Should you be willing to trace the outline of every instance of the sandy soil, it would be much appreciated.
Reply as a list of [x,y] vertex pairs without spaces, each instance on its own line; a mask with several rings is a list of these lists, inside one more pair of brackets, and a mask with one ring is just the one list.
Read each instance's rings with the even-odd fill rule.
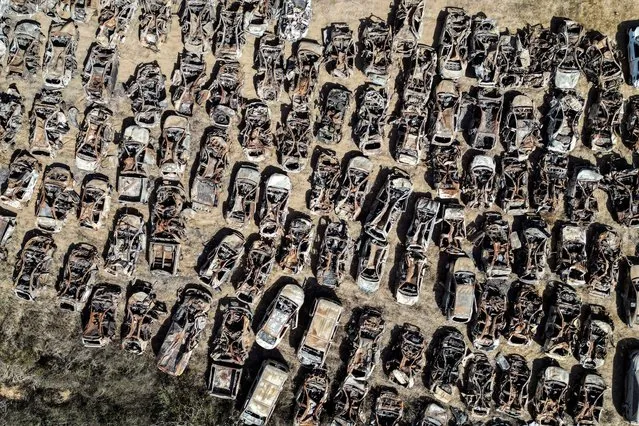
[[[639,6],[631,0],[619,0],[612,4],[598,0],[557,2],[545,0],[538,1],[504,0],[497,2],[449,1],[427,1],[422,42],[432,45],[444,6],[464,7],[470,15],[481,12],[496,20],[502,30],[519,28],[528,23],[549,25],[553,17],[568,17],[610,36],[623,38],[621,22],[639,16]],[[49,333],[46,337],[34,332],[31,342],[34,349],[46,354],[54,350],[92,363],[93,351],[80,347],[80,317],[57,312],[54,292],[51,286],[34,305],[16,299],[12,294],[11,273],[13,264],[26,232],[35,227],[33,199],[28,208],[19,214],[17,230],[8,246],[9,264],[1,266],[0,295],[5,312],[0,315],[20,332],[20,325],[37,309],[50,317],[43,326]],[[387,325],[382,341],[385,348],[389,346],[396,327],[408,322],[418,325],[428,337],[438,328],[448,324],[437,307],[433,290],[436,286],[438,249],[431,246],[431,265],[420,302],[411,308],[395,303],[390,289],[394,280],[391,269],[395,262],[395,247],[402,237],[412,212],[412,202],[400,225],[398,234],[393,230],[393,244],[388,261],[387,278],[377,294],[364,295],[349,277],[335,292],[346,308],[342,324],[347,324],[355,307],[369,305],[382,308]],[[211,213],[196,213],[189,217],[178,277],[167,278],[150,276],[146,261],[140,262],[135,276],[155,283],[155,290],[172,307],[177,289],[188,283],[197,281],[196,262],[206,244],[226,225],[219,208]],[[313,301],[310,296],[300,317],[300,326],[274,351],[264,351],[255,346],[252,351],[239,400],[241,402],[261,361],[270,357],[283,359],[290,365],[292,374],[278,405],[274,424],[290,424],[294,390],[300,381],[295,350],[308,323],[308,313]],[[137,37],[137,19],[133,24],[121,49],[118,83],[128,81],[139,63],[158,61],[167,79],[167,88],[182,45],[178,20],[174,15],[168,43],[157,53],[141,47]],[[321,41],[321,30],[333,22],[345,21],[356,32],[361,19],[371,14],[386,18],[389,12],[389,2],[383,1],[315,0],[313,20],[307,37]],[[627,340],[634,336],[634,331],[625,327],[616,312],[615,300],[593,300],[584,293],[583,302],[604,303],[615,318],[616,356],[610,355],[601,373],[610,387],[607,391],[603,424],[618,424],[623,421],[618,413],[619,397],[614,397],[617,407],[613,406],[613,390],[618,394],[623,378],[619,376],[620,353],[625,353]],[[53,277],[57,276],[70,243],[89,242],[103,249],[118,206],[115,196],[106,228],[98,232],[80,229],[75,218],[69,220],[62,232],[54,237],[58,247],[52,272]],[[209,343],[218,301],[233,293],[229,286],[216,296],[206,333],[195,352],[184,379],[203,389]],[[153,369],[154,361],[151,351],[140,357],[131,357],[118,349],[115,341],[96,362],[108,362],[108,357],[127,357],[134,380],[150,380],[156,383],[162,373]],[[266,308],[281,285],[294,279],[301,283],[312,274],[309,267],[298,277],[287,277],[276,267],[269,281],[267,291],[257,306],[255,324],[259,322]],[[343,374],[345,326],[341,326],[327,361],[329,372],[337,386]],[[86,174],[76,169],[73,162],[76,128],[65,137],[65,146],[54,159],[40,159],[45,165],[63,161],[73,169],[78,191]],[[292,213],[305,211],[305,199],[311,169],[310,164],[303,173],[291,176],[294,190],[290,205]],[[248,100],[256,97],[252,80],[255,39],[248,36],[241,60],[246,77],[243,93]],[[601,207],[596,221],[612,224],[624,237],[624,254],[633,256],[637,238],[636,231],[623,230],[613,223],[605,206],[606,195],[600,191]],[[10,82],[15,82],[24,98],[26,110],[30,110],[34,96],[43,82],[39,74],[34,81],[0,80],[0,88],[4,90]],[[197,109],[192,121],[192,162],[196,157],[200,139],[210,121],[202,107]],[[77,53],[78,63],[82,66],[97,27],[96,16],[80,27],[81,37]],[[420,379],[413,390],[399,390],[403,398],[410,403],[409,418],[420,408],[421,402],[431,396]],[[66,102],[84,112],[85,101],[80,78],[77,74],[64,93]],[[535,344],[523,351],[503,345],[498,349],[506,353],[523,353],[538,372],[542,355],[539,345]],[[119,129],[123,120],[132,116],[129,100],[120,97],[109,104],[115,111],[115,127]],[[433,192],[425,180],[426,167],[422,165],[408,170],[415,186],[415,194]],[[228,183],[235,162],[245,160],[237,140],[237,131],[235,126],[231,136],[231,165],[225,174]],[[341,158],[357,150],[348,130],[336,149]],[[377,170],[396,165],[386,147],[384,154],[372,158]],[[28,121],[26,116],[15,148],[28,148]],[[354,91],[366,80],[358,70],[350,80],[339,82]],[[379,365],[371,382],[374,386],[390,384]],[[21,390],[2,385],[0,394],[10,399],[19,397]],[[313,297],[332,293],[316,286],[311,280],[306,290]],[[573,155],[594,162],[594,157],[588,149],[580,145]],[[261,170],[278,166],[274,150],[269,159],[259,165]],[[101,271],[100,280],[126,286],[126,280],[115,279]],[[577,361],[571,357],[560,364],[577,374]],[[102,170],[115,183],[114,161],[104,166]],[[44,34],[48,31],[50,19],[38,13]],[[279,106],[272,107],[273,130],[280,117]],[[322,69],[319,83],[337,82]],[[0,153],[0,164],[6,167],[12,151]],[[258,230],[253,222],[243,233],[250,239]],[[1,380],[9,384],[19,379],[6,372]],[[214,56],[206,54],[208,72],[214,68]],[[466,91],[472,84],[471,79],[462,79],[461,88]],[[358,235],[360,223],[352,223],[351,234]],[[543,92],[531,92],[540,106]],[[68,383],[72,391],[82,388],[82,383]],[[619,146],[620,153],[630,160],[630,152]],[[586,99],[588,88],[584,83],[579,90]],[[138,205],[139,209],[148,217],[148,206]],[[113,145],[109,150],[114,159],[118,149]],[[469,212],[468,219],[471,223],[478,212]],[[136,391],[122,390],[134,399]],[[551,225],[562,216],[548,218]],[[284,93],[281,105],[290,103]],[[124,300],[118,316],[123,319]],[[379,188],[381,182],[378,178],[373,189]],[[159,136],[159,129],[153,129],[153,136]],[[100,398],[100,394],[84,396],[90,398]],[[626,95],[632,92],[627,85],[624,89]],[[226,189],[221,200],[228,198]],[[287,57],[292,47],[287,44]],[[186,176],[183,183],[188,188]]]

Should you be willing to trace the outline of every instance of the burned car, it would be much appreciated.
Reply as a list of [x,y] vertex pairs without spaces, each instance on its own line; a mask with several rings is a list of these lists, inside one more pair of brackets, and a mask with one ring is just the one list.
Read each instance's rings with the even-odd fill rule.
[[359,381],[365,381],[370,378],[380,357],[380,340],[385,328],[385,321],[380,310],[366,306],[360,315],[356,326],[350,331],[350,352],[347,370],[348,375]]
[[401,334],[391,349],[391,355],[386,363],[385,368],[390,380],[404,387],[413,388],[415,380],[421,374],[426,362],[426,339],[419,327],[406,322],[402,327]]
[[246,41],[243,26],[243,13],[236,4],[230,4],[226,5],[221,5],[218,9],[218,17],[217,26],[213,37],[215,53],[216,57],[233,60],[239,59],[242,53],[242,49]]
[[635,168],[629,168],[621,170],[614,170],[607,174],[601,182],[603,187],[608,193],[613,215],[616,221],[626,226],[636,228],[639,224],[639,169]]
[[255,162],[260,162],[266,159],[268,153],[267,149],[273,145],[273,135],[271,131],[271,121],[270,110],[266,103],[259,100],[254,100],[247,104],[243,115],[244,119],[243,127],[240,132],[239,140],[244,153],[249,160]]
[[98,19],[99,26],[95,38],[98,43],[103,46],[114,47],[124,42],[130,24],[137,9],[138,5],[137,1],[133,2],[126,0],[102,0],[100,3]]
[[0,214],[0,261],[6,261],[8,258],[8,252],[6,246],[12,235],[15,230],[17,221],[17,216],[12,213],[8,213]]
[[584,310],[586,311],[585,318],[582,323],[581,332],[578,340],[576,344],[576,353],[580,363],[584,368],[591,369],[601,368],[604,364],[612,343],[612,336],[614,328],[612,318],[608,313],[604,307],[599,305],[590,304],[585,306]]
[[385,274],[390,245],[388,241],[384,240],[378,240],[376,237],[366,236],[360,244],[361,248],[359,255],[356,281],[359,288],[366,293],[372,293],[377,291]]
[[443,310],[448,320],[460,323],[468,323],[473,317],[476,305],[475,295],[477,283],[477,277],[476,268],[472,259],[467,257],[458,257],[449,262],[448,270],[445,283],[445,289],[442,301]]
[[364,155],[368,156],[380,154],[382,150],[382,143],[384,136],[384,120],[388,104],[387,94],[384,89],[377,90],[370,86],[364,88],[361,93],[356,114],[355,124],[353,127],[353,138]]
[[53,22],[50,28],[48,40],[45,49],[43,61],[43,77],[45,87],[56,89],[62,89],[68,85],[76,71],[77,67],[77,62],[75,58],[76,50],[79,39],[79,34],[77,26],[72,20],[65,22]]
[[454,143],[448,146],[433,146],[430,155],[430,168],[429,173],[431,176],[432,185],[437,191],[437,196],[442,199],[455,199],[459,197],[460,193],[460,176],[459,167],[460,147],[458,143]]
[[285,75],[284,70],[284,43],[278,38],[272,35],[265,35],[260,41],[257,56],[257,72],[255,77],[256,85],[256,92],[259,98],[265,102],[277,102],[280,98],[280,94],[283,89]]
[[445,79],[458,79],[465,75],[468,62],[468,38],[471,32],[471,20],[464,10],[459,8],[448,7],[446,10],[446,17],[442,31],[439,36],[438,49],[439,74]]
[[507,105],[502,126],[501,137],[506,151],[515,155],[521,159],[525,159],[541,144],[541,128],[537,110],[533,101],[530,97],[524,94],[517,94]]
[[484,217],[483,231],[477,235],[473,239],[475,243],[481,242],[482,247],[481,251],[482,267],[488,278],[507,278],[512,270],[513,253],[512,255],[510,240],[511,231],[509,222],[502,217],[500,213],[496,212],[487,212]]
[[186,50],[200,54],[211,50],[211,45],[214,29],[215,11],[214,4],[207,0],[186,0],[180,15],[180,22],[182,37],[182,41]]
[[580,123],[584,108],[585,103],[583,98],[571,91],[565,91],[555,90],[552,94],[549,102],[549,106],[545,118],[545,137],[547,149],[550,151],[565,155],[571,152],[575,147],[581,136],[580,131]]
[[16,136],[22,125],[22,117],[25,109],[23,102],[23,98],[15,86],[11,85],[6,91],[0,93],[0,143],[5,147],[12,147],[15,142]]
[[135,354],[140,355],[144,353],[152,337],[153,331],[153,324],[160,321],[168,312],[165,302],[158,301],[150,283],[138,280],[131,285],[130,294],[128,297],[125,310],[125,316],[122,328],[122,341],[121,345],[123,349]]
[[334,416],[332,420],[332,425],[337,426],[350,426],[355,425],[363,421],[361,417],[361,409],[364,401],[369,391],[369,386],[367,382],[358,381],[351,376],[347,376],[338,391],[334,399]]
[[[437,54],[434,48],[421,44],[415,45],[415,54],[411,56],[409,64],[404,73],[403,91],[401,94],[402,111],[406,114],[414,114],[420,117],[424,117],[428,116],[429,108],[429,100],[435,77],[437,64]],[[413,3],[414,4],[423,2],[420,0],[403,0],[401,4]],[[399,45],[406,42],[400,41],[402,37],[396,33],[395,40]],[[423,13],[423,3],[421,6]]]
[[335,204],[335,213],[340,219],[353,221],[357,219],[361,211],[364,199],[370,190],[371,178],[373,170],[373,163],[367,158],[363,156],[355,156],[349,162],[346,171],[342,178],[342,182]]
[[116,318],[121,291],[119,286],[112,284],[102,284],[95,287],[92,293],[88,304],[86,316],[83,320],[82,342],[85,347],[104,347],[114,339],[116,332]]
[[375,84],[385,86],[389,77],[390,69],[392,65],[391,57],[392,47],[392,34],[390,26],[384,20],[374,17],[370,17],[366,23],[361,36],[363,48],[360,53],[363,62],[364,74]]
[[472,32],[470,38],[469,61],[473,69],[475,77],[479,80],[480,85],[490,86],[496,84],[497,62],[497,53],[500,34],[495,20],[487,18],[482,12],[472,18]]
[[462,118],[462,123],[467,120],[467,125],[464,125],[469,143],[473,148],[485,151],[490,151],[498,144],[500,137],[500,133],[499,129],[503,107],[503,96],[497,89],[482,89],[477,90],[476,97],[467,99],[463,102],[460,114]]
[[505,329],[506,325],[506,296],[500,288],[498,283],[489,281],[480,287],[479,296],[477,303],[477,314],[470,328],[470,332],[474,347],[480,350],[489,351],[496,349],[500,343],[500,336]]
[[544,314],[542,297],[538,293],[533,284],[525,283],[521,283],[514,288],[514,297],[510,304],[508,315],[508,324],[505,333],[509,344],[515,346],[527,346],[532,342],[537,333],[538,325],[541,324]]
[[250,34],[257,38],[262,37],[270,25],[279,18],[281,4],[279,2],[275,2],[268,0],[250,0],[243,3],[244,11],[243,23],[245,32]]
[[80,225],[87,228],[97,230],[101,228],[109,212],[111,199],[111,192],[112,188],[106,176],[102,175],[93,175],[86,178],[82,187],[78,217]]
[[189,362],[192,354],[198,345],[207,323],[208,312],[211,306],[212,298],[211,294],[203,288],[195,286],[191,286],[180,290],[178,296],[177,307],[174,311],[169,328],[157,356],[157,368],[171,376],[178,376],[183,373]]
[[92,291],[98,271],[98,251],[96,247],[90,244],[84,243],[73,244],[68,254],[63,270],[62,279],[57,283],[56,288],[58,295],[60,308],[67,311],[81,311],[84,305],[87,301]]
[[384,185],[380,190],[368,214],[364,224],[364,232],[371,237],[381,241],[386,241],[392,228],[395,227],[400,217],[407,207],[409,198],[412,193],[413,185],[408,174],[400,169],[393,169],[388,176]]
[[74,189],[75,183],[73,175],[67,166],[63,165],[52,165],[45,171],[42,186],[36,207],[36,225],[42,230],[55,233],[60,232],[70,213],[75,213],[79,203],[79,197]]
[[7,75],[15,75],[24,78],[30,77],[37,73],[40,69],[40,60],[42,40],[41,26],[38,22],[30,20],[23,20],[16,23],[13,31],[11,41],[6,51],[6,69]]
[[16,260],[13,274],[14,290],[17,297],[30,301],[34,301],[37,297],[40,291],[46,284],[49,278],[50,271],[53,260],[53,256],[57,247],[53,239],[47,235],[37,234],[27,238],[24,243]]
[[574,286],[580,286],[586,283],[587,264],[586,243],[586,230],[578,226],[568,224],[562,226],[558,242],[559,255],[557,262],[557,270],[562,279],[568,284]]
[[297,357],[303,366],[321,367],[325,362],[337,329],[343,310],[342,305],[338,302],[325,298],[317,298],[309,315],[311,319],[307,329],[303,336],[297,351]]
[[437,85],[428,105],[428,110],[430,113],[430,120],[428,130],[428,137],[430,144],[438,146],[449,146],[454,144],[457,140],[458,127],[461,99],[460,93],[456,83],[450,80],[441,80]]
[[347,109],[349,108],[350,102],[352,95],[350,91],[342,86],[336,86],[329,89],[322,101],[320,114],[315,133],[317,140],[322,143],[329,144],[338,144],[341,140],[343,136],[343,128]]
[[514,156],[507,155],[502,158],[502,170],[500,186],[501,197],[501,206],[504,211],[512,215],[521,215],[526,213],[529,208],[529,195],[528,188],[529,170],[528,163],[525,159],[521,160]]
[[569,372],[562,368],[557,366],[548,366],[542,373],[537,384],[535,394],[531,402],[532,410],[534,414],[534,418],[540,425],[564,425],[568,415],[566,411],[566,405],[569,387]]
[[576,394],[576,405],[573,410],[573,417],[577,425],[598,425],[601,420],[604,403],[604,392],[608,389],[602,377],[597,374],[585,374],[583,378],[580,386]]
[[348,232],[348,226],[346,222],[342,220],[340,221],[331,222],[326,226],[318,257],[316,276],[319,284],[325,286],[333,288],[339,286],[347,272],[347,268],[352,257],[353,244]]
[[162,131],[159,142],[159,157],[158,162],[162,175],[167,178],[180,180],[183,175],[190,157],[191,137],[190,127],[188,118],[176,115],[170,115],[163,120]]
[[255,341],[258,345],[265,349],[275,349],[289,330],[297,328],[299,312],[304,302],[304,290],[296,283],[292,283],[284,286],[280,290],[269,306],[256,332]]
[[559,199],[564,193],[567,187],[568,163],[568,158],[569,157],[551,152],[546,152],[540,161],[531,177],[531,181],[536,182],[532,187],[532,200],[537,212],[554,212],[559,206]]
[[108,272],[114,275],[120,273],[128,276],[132,276],[135,270],[138,258],[146,246],[146,237],[145,230],[146,226],[142,215],[136,211],[129,209],[124,209],[118,213],[112,233],[110,235],[104,268]]
[[216,114],[219,107],[226,107],[235,114],[239,111],[240,107],[243,102],[242,93],[244,82],[244,74],[239,62],[231,60],[220,60],[216,65],[217,70],[214,79],[208,88],[199,97],[198,102],[201,103],[206,100],[207,108],[212,119],[215,119],[214,115]]
[[623,107],[624,103],[623,96],[619,91],[615,90],[604,91],[599,89],[595,89],[593,101],[590,103],[586,122],[586,129],[587,141],[594,153],[610,153],[617,144],[619,138],[621,133],[621,125],[623,117]]
[[619,281],[619,276],[621,253],[621,236],[615,232],[612,228],[606,226],[594,235],[590,247],[588,261],[588,267],[587,284],[590,294],[594,296],[604,297],[608,297],[615,292],[617,282]]
[[70,129],[67,121],[66,110],[66,105],[63,100],[61,92],[44,89],[36,94],[31,112],[29,116],[30,125],[29,138],[29,149],[32,154],[54,157],[61,148],[64,142],[63,138]]
[[290,42],[296,42],[305,37],[308,31],[312,14],[312,4],[311,0],[282,0],[282,9],[279,15],[279,22],[278,33],[286,40]]
[[18,210],[22,209],[32,198],[42,167],[37,160],[25,151],[16,151],[9,165],[8,175],[6,180],[3,185],[2,193],[0,196],[0,201],[11,208]]
[[465,174],[463,182],[462,195],[467,206],[471,208],[476,208],[485,209],[489,208],[494,204],[496,197],[496,190],[495,186],[496,174],[496,165],[493,157],[486,155],[476,155],[471,162],[469,168]]
[[312,132],[309,114],[292,111],[288,113],[284,123],[278,125],[276,137],[278,156],[279,162],[284,170],[293,173],[298,173],[304,170],[308,161],[309,151],[309,147],[312,141]]
[[119,55],[116,48],[104,47],[98,44],[94,44],[90,50],[84,65],[82,79],[84,91],[88,102],[104,103],[108,102],[114,90],[117,80],[119,64]]
[[189,116],[193,115],[193,110],[195,103],[199,100],[202,95],[207,78],[206,71],[206,64],[202,55],[186,51],[179,54],[179,65],[174,71],[171,77],[171,99],[175,109],[178,114]]
[[292,189],[290,178],[284,174],[278,173],[274,173],[268,179],[264,187],[264,193],[259,215],[259,231],[261,236],[265,238],[274,238],[280,236],[283,232],[288,214],[288,204]]
[[242,301],[248,303],[252,303],[262,295],[264,288],[272,270],[275,260],[275,248],[271,242],[264,240],[256,240],[247,254],[244,269],[244,277],[236,290],[236,297]]
[[398,139],[395,149],[394,156],[397,162],[411,166],[416,166],[421,162],[423,154],[422,153],[427,142],[426,137],[426,126],[427,122],[425,117],[411,114],[404,114],[398,121],[396,128]]
[[548,231],[546,222],[540,215],[525,215],[519,238],[521,247],[515,254],[517,261],[515,264],[519,267],[518,273],[520,281],[527,283],[533,284],[540,281],[545,275],[546,266],[549,256],[549,243],[552,235]]
[[451,419],[451,415],[448,409],[443,407],[437,403],[431,401],[425,408],[422,414],[420,419],[416,424],[416,426],[444,426],[448,425]]
[[441,204],[439,201],[433,200],[427,197],[419,197],[415,203],[415,209],[410,226],[406,235],[406,245],[409,250],[421,250],[425,251],[428,247],[432,238],[434,228],[436,224]]
[[467,409],[474,415],[480,417],[484,417],[488,415],[491,410],[492,400],[492,395],[494,390],[495,368],[487,356],[487,355],[481,352],[475,352],[466,361],[464,378],[461,390],[461,397]]
[[298,112],[308,112],[312,107],[313,94],[319,78],[319,69],[322,53],[319,44],[314,42],[302,41],[297,47],[296,54],[288,59],[286,78],[288,82],[288,89],[292,103],[292,110]]
[[357,49],[352,32],[346,23],[333,23],[328,29],[323,32],[324,56],[324,60],[328,73],[335,77],[346,79],[350,78],[354,71]]
[[202,281],[214,289],[219,289],[221,286],[230,281],[231,277],[240,265],[240,260],[245,251],[244,246],[245,240],[243,235],[236,231],[232,231],[228,235],[224,236],[221,240],[208,254],[206,259],[199,269],[199,276]]
[[553,358],[562,359],[570,355],[573,351],[579,331],[579,326],[581,310],[581,302],[574,289],[567,285],[556,283],[551,306],[546,320],[544,337],[545,337],[543,348],[544,352],[549,356]]
[[135,123],[141,127],[152,128],[158,126],[160,123],[161,116],[167,106],[165,83],[166,79],[157,62],[145,63],[138,66],[132,81],[126,86],[126,93],[131,101],[131,108],[135,116]]
[[240,166],[234,177],[232,184],[224,214],[226,221],[239,227],[246,225],[253,217],[255,213],[255,208],[258,197],[259,184],[260,180],[260,173],[255,166],[249,164]]
[[150,225],[151,231],[148,252],[149,270],[153,273],[173,275],[177,274],[181,252],[181,243],[186,233],[186,225],[183,210],[186,199],[186,194],[183,187],[178,181],[162,180],[158,185],[155,192],[155,199],[151,211]]
[[304,267],[310,263],[310,256],[314,232],[314,226],[309,217],[303,216],[292,219],[289,226],[289,229],[282,242],[278,262],[280,266],[285,273],[298,274],[303,271]]
[[375,426],[397,426],[403,417],[404,407],[404,401],[399,396],[395,389],[388,387],[382,387],[375,399],[375,405],[374,405],[371,417],[370,425]]
[[464,209],[460,204],[451,204],[444,207],[439,242],[439,247],[441,251],[445,251],[450,254],[455,255],[464,255],[463,244],[467,236]]
[[146,165],[153,162],[153,157],[152,148],[150,145],[150,134],[148,129],[134,125],[126,128],[119,148],[119,163],[117,181],[117,189],[119,193],[119,200],[125,202],[136,202],[145,203],[149,200],[150,184]]
[[399,282],[395,290],[395,297],[398,303],[410,306],[416,304],[419,300],[423,283],[428,267],[425,249],[414,247],[409,247],[404,253],[403,258],[400,264],[398,274]]
[[339,180],[340,174],[340,163],[334,151],[320,149],[316,164],[311,179],[311,190],[308,205],[309,211],[313,214],[329,214],[334,208],[334,203],[336,195],[340,189],[340,184]]
[[623,142],[636,152],[639,151],[639,95],[632,95],[626,100],[624,120],[622,127]]
[[424,0],[402,0],[397,3],[394,13],[393,33],[394,37],[394,51],[406,57],[411,56],[422,36],[424,8],[425,4]]
[[294,426],[319,426],[321,415],[328,400],[330,391],[330,381],[326,369],[315,369],[306,375],[302,384],[296,393],[295,400],[296,403],[294,417]]
[[431,344],[431,353],[429,357],[431,361],[428,370],[428,378],[427,380],[430,391],[434,393],[436,397],[444,401],[448,401],[453,396],[454,388],[460,377],[460,367],[463,359],[466,355],[466,346],[462,334],[457,329],[451,328],[447,328],[436,331],[436,337]]
[[76,165],[80,170],[91,171],[95,171],[100,167],[109,146],[114,140],[115,133],[111,123],[112,115],[112,111],[102,106],[96,105],[87,112],[78,133],[76,141],[75,156]]
[[598,202],[593,192],[598,188],[603,177],[596,167],[584,167],[577,170],[573,177],[569,182],[566,192],[567,204],[567,213],[570,220],[583,224],[591,223],[598,210]]
[[211,359],[211,364],[207,380],[207,390],[210,395],[218,398],[235,400],[239,390],[243,368],[253,341],[253,334],[251,328],[251,322],[253,318],[253,314],[249,306],[235,299],[219,308],[223,315],[222,323],[217,331],[209,355]]
[[142,0],[140,5],[141,7],[139,19],[139,38],[142,45],[156,52],[159,52],[159,47],[166,42],[170,29],[172,14],[171,6],[172,2],[168,0]]
[[218,206],[221,192],[223,179],[228,166],[228,156],[230,148],[228,143],[227,136],[228,127],[215,125],[205,133],[204,138],[201,143],[199,154],[195,167],[195,176],[192,183],[191,190],[191,195],[192,209],[200,211],[211,211]]
[[559,24],[557,35],[557,48],[555,52],[555,61],[554,86],[560,89],[574,89],[578,82],[580,75],[580,58],[583,53],[581,46],[584,31],[582,26],[574,21],[566,19],[562,19]]
[[531,377],[531,370],[525,358],[518,354],[510,354],[505,356],[499,357],[497,363],[500,367],[497,378],[496,385],[496,409],[500,412],[513,417],[518,418],[526,413],[529,399],[529,388]]

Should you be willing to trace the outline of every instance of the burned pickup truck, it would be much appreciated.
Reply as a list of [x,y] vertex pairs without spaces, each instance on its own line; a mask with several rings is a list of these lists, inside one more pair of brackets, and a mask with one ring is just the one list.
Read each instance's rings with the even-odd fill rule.
[[237,300],[231,300],[226,306],[219,306],[224,318],[217,332],[210,351],[211,365],[207,379],[207,389],[210,395],[218,398],[235,400],[239,389],[243,368],[253,341],[253,333],[250,326],[253,318],[253,313],[249,306]]
[[183,210],[186,199],[186,194],[183,187],[179,182],[164,180],[156,187],[155,200],[151,210],[151,229],[148,258],[150,272],[166,275],[177,275],[181,251],[181,244],[186,232],[186,225]]

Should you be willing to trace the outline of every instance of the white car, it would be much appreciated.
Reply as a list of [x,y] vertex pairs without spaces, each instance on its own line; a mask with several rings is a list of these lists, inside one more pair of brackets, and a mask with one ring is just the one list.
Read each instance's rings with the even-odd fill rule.
[[256,335],[256,343],[266,349],[273,349],[277,347],[293,323],[293,328],[297,328],[298,314],[300,309],[304,302],[304,292],[301,286],[297,284],[288,284],[282,288],[271,304]]
[[628,36],[629,34],[628,49],[628,59],[629,63],[630,79],[631,83],[635,88],[639,88],[639,26],[629,29]]
[[244,406],[239,419],[243,424],[248,425],[265,426],[268,422],[273,412],[280,394],[282,392],[284,384],[288,378],[289,372],[287,365],[271,360],[267,360],[262,365]]

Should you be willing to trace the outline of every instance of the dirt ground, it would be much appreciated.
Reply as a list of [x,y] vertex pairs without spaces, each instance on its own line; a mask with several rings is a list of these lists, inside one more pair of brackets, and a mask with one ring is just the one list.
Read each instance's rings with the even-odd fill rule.
[[[59,311],[53,286],[70,243],[87,242],[103,249],[118,206],[115,194],[106,227],[98,232],[79,228],[76,218],[70,219],[61,233],[53,236],[57,245],[50,286],[34,304],[17,299],[13,294],[12,269],[26,232],[35,228],[34,200],[19,214],[17,230],[8,246],[9,260],[0,267],[0,425],[65,424],[199,424],[232,425],[237,413],[230,411],[241,404],[261,361],[270,357],[287,361],[292,374],[281,397],[271,424],[292,425],[293,394],[300,382],[299,367],[295,352],[306,326],[314,297],[332,294],[309,280],[306,287],[307,301],[301,313],[299,327],[274,351],[265,351],[254,344],[246,370],[237,405],[208,398],[204,390],[212,330],[218,323],[217,304],[233,293],[230,285],[216,296],[206,331],[183,377],[171,378],[156,370],[153,350],[137,357],[120,350],[118,339],[104,349],[83,349],[80,340],[80,316]],[[639,16],[639,5],[629,0],[606,2],[598,0],[557,2],[548,0],[456,1],[427,0],[422,41],[431,45],[441,24],[441,10],[447,6],[463,7],[471,15],[481,12],[496,20],[502,30],[519,28],[528,23],[549,25],[554,17],[567,17],[582,23],[586,29],[596,29],[625,43],[624,23]],[[447,322],[436,305],[438,247],[429,248],[432,262],[419,303],[411,308],[396,304],[391,292],[396,252],[412,214],[412,201],[393,237],[384,283],[376,294],[364,295],[350,276],[335,292],[346,311],[326,364],[335,386],[343,379],[346,359],[345,327],[356,307],[368,305],[382,308],[387,326],[381,342],[388,349],[397,327],[408,321],[419,326],[428,337]],[[165,278],[149,275],[147,261],[139,262],[135,277],[153,282],[160,299],[173,306],[178,288],[198,280],[195,266],[203,248],[225,225],[220,207],[211,213],[195,213],[189,216],[178,277]],[[636,332],[621,323],[614,298],[603,302],[615,319],[615,349],[600,372],[608,385],[602,424],[613,425],[624,423],[619,413],[623,385],[622,362]],[[178,20],[174,15],[168,41],[158,53],[142,48],[137,38],[138,26],[136,18],[120,51],[119,83],[128,81],[139,63],[158,61],[167,79],[167,89],[182,45]],[[362,19],[372,14],[386,19],[391,4],[380,0],[315,0],[308,38],[321,40],[321,30],[333,22],[346,22],[356,33]],[[267,286],[267,290],[255,309],[256,325],[280,287],[293,279],[301,283],[312,275],[310,267],[297,277],[288,277],[276,266]],[[405,424],[410,424],[431,395],[419,379],[413,390],[398,389],[407,406]],[[311,170],[310,163],[301,174],[292,175],[291,216],[306,210],[305,202]],[[44,164],[67,163],[74,173],[78,191],[86,174],[74,167],[75,128],[66,135],[64,147],[54,159],[40,159]],[[634,255],[638,234],[615,225],[605,207],[606,195],[599,190],[600,209],[595,221],[613,225],[624,237],[624,255]],[[241,60],[245,71],[244,98],[255,99],[253,59],[255,39],[248,36]],[[16,83],[28,112],[42,83],[40,74],[32,81],[0,79],[0,89],[5,90],[10,83]],[[191,120],[192,142],[191,163],[195,160],[202,134],[211,121],[200,106]],[[86,24],[80,24],[81,38],[76,54],[81,69],[97,27],[96,15]],[[524,354],[537,374],[544,359],[538,344],[519,350],[504,344],[497,351]],[[66,102],[83,112],[86,104],[79,74],[64,92]],[[396,166],[386,146],[383,154],[373,158],[378,176],[365,206],[369,205],[385,174],[381,169]],[[237,125],[231,133],[231,156],[222,200],[226,200],[234,162],[245,160],[237,139]],[[129,101],[122,97],[111,102],[116,129],[132,114]],[[426,166],[407,169],[414,183],[415,195],[433,192],[425,180]],[[348,131],[336,150],[341,159],[358,150]],[[115,156],[118,150],[114,143],[102,171],[115,183]],[[28,148],[28,121],[26,115],[15,148]],[[379,364],[371,381],[372,386],[391,385]],[[359,70],[349,81],[338,81],[354,91],[366,80]],[[594,155],[581,144],[572,155],[595,163]],[[99,282],[117,283],[124,288],[128,281],[107,275],[101,269]],[[570,358],[560,364],[580,378],[577,360]],[[268,160],[259,165],[261,170],[278,167],[274,150]],[[258,233],[254,222],[242,231],[249,241]],[[13,151],[0,152],[0,165],[4,171]],[[273,130],[281,117],[278,104],[271,109]],[[35,18],[41,23],[46,35],[51,19],[39,13]],[[338,82],[322,69],[320,83]],[[205,56],[209,74],[213,67],[215,58],[210,53]],[[351,223],[351,236],[359,235],[360,223]],[[540,107],[543,91],[530,91]],[[460,89],[467,90],[473,81],[463,78]],[[630,152],[621,146],[618,151],[630,162]],[[582,293],[583,302],[603,303]],[[124,317],[124,299],[118,311],[118,322]],[[587,99],[588,88],[584,83],[580,88],[581,95]],[[468,224],[473,221],[478,212],[469,211]],[[148,217],[148,206],[135,206]],[[548,217],[551,226],[563,216]],[[626,96],[632,92],[629,86],[623,87]],[[161,342],[155,339],[152,346],[156,350]],[[290,103],[284,93],[281,105]],[[451,404],[462,407],[458,397]],[[152,130],[156,141],[160,128]],[[188,173],[182,183],[188,188]],[[393,95],[390,111],[398,97]],[[394,78],[387,89],[392,92]],[[158,177],[158,169],[150,171]],[[466,337],[466,327],[460,327]]]

